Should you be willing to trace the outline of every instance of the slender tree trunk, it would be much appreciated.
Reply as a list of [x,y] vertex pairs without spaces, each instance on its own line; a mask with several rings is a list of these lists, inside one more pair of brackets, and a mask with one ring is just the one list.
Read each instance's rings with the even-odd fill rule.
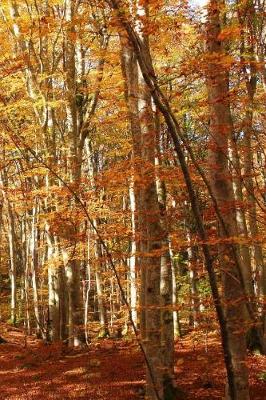
[[[14,216],[11,204],[6,194],[5,190],[1,190],[1,200],[6,203],[7,217],[7,228],[9,251],[9,272],[11,289],[10,306],[11,313],[10,314],[10,320],[12,324],[16,324],[17,314],[17,255],[15,241],[16,243],[15,221]],[[8,186],[8,181],[7,174],[5,170],[3,170],[0,175],[0,181],[3,188]],[[2,213],[3,204],[1,204],[1,211]],[[3,159],[5,158],[5,154],[3,154]],[[1,216],[1,222],[2,220],[2,214]]]
[[47,228],[47,245],[48,247],[47,252],[48,274],[48,307],[47,324],[48,336],[49,340],[54,341],[60,340],[60,300],[59,277],[59,269],[56,264],[56,260],[59,256],[58,250],[55,242],[50,234]]
[[[146,270],[142,265],[141,249],[142,243],[141,220],[141,189],[140,185],[141,169],[141,133],[138,104],[138,92],[139,88],[138,75],[138,68],[135,54],[122,34],[120,38],[121,44],[121,63],[125,86],[125,97],[127,105],[131,132],[133,140],[133,152],[132,157],[133,177],[132,175],[133,182],[130,182],[130,200],[131,204],[134,208],[134,213],[131,208],[132,216],[132,240],[131,245],[135,253],[140,254],[137,258],[137,268],[140,272],[140,278],[142,282],[145,281]],[[140,304],[140,328],[142,337],[145,337],[146,333],[145,310],[145,290],[140,290],[139,300]],[[133,193],[134,195],[134,205],[133,202]]]
[[[243,207],[244,198],[243,197],[243,189],[241,179],[241,165],[236,142],[234,138],[232,138],[231,143],[229,150],[229,157],[232,162],[233,168],[233,181],[232,179],[234,196],[237,203],[236,214],[236,220],[237,230],[238,236],[246,240],[248,239],[248,232],[246,218],[245,213]],[[240,261],[242,268],[242,274],[245,287],[245,291],[249,298],[248,297],[247,301],[254,302],[255,295],[253,283],[253,277],[251,261],[251,257],[248,244],[239,245],[239,251]]]
[[[200,304],[199,299],[198,286],[198,282],[197,269],[196,271],[195,265],[197,261],[197,250],[191,246],[187,248],[188,256],[188,264],[190,283],[190,292],[191,300],[190,298],[191,310],[191,316],[190,321],[194,329],[198,326],[199,308]],[[190,238],[190,234],[188,234],[189,239]]]
[[178,291],[176,275],[176,268],[174,258],[173,250],[172,249],[171,242],[169,239],[169,252],[171,264],[172,280],[172,297],[173,317],[173,321],[174,339],[178,339],[177,338],[182,336],[181,325],[179,316],[178,303],[178,298],[177,291]]
[[96,288],[98,307],[99,317],[101,328],[99,335],[99,337],[105,337],[109,336],[108,322],[107,315],[107,310],[102,276],[103,272],[103,266],[101,258],[102,258],[102,251],[101,244],[98,239],[96,239],[95,244],[96,267],[95,270]]
[[38,200],[36,200],[32,211],[31,232],[29,248],[31,261],[31,275],[33,294],[33,299],[34,311],[36,322],[36,332],[37,336],[43,336],[44,332],[43,327],[43,322],[40,318],[39,305],[38,282],[37,275],[38,257],[39,257],[37,248],[38,244],[38,228],[37,224],[38,212]]
[[[174,368],[173,370],[174,362],[174,337],[173,314],[173,287],[172,268],[169,247],[168,228],[166,216],[166,188],[165,184],[157,173],[156,178],[156,186],[161,226],[163,227],[164,235],[162,238],[161,271],[160,282],[161,305],[162,309],[161,314],[161,340],[162,350],[165,357],[165,365],[169,365],[169,370],[173,377]],[[155,164],[157,168],[161,165],[160,157],[160,123],[159,114],[155,111],[155,118],[154,122],[155,126],[156,144],[156,148],[157,152],[155,160]]]
[[[78,111],[76,102],[77,90],[76,61],[75,55],[76,51],[74,38],[76,34],[74,19],[78,4],[73,0],[66,0],[66,19],[68,26],[66,33],[65,46],[65,56],[64,65],[66,73],[67,93],[67,101],[68,99],[67,109],[68,131],[70,139],[69,156],[70,160],[69,167],[70,179],[78,188],[80,181],[82,159],[81,158],[82,154],[79,149]],[[66,272],[68,291],[69,296],[68,300],[69,310],[68,314],[69,338],[69,346],[79,346],[84,339],[84,335],[79,328],[83,325],[83,317],[81,297],[80,270],[80,262],[74,257],[66,259]],[[70,207],[76,208],[76,201],[72,201]],[[77,245],[74,242],[73,246]]]
[[16,324],[17,314],[17,286],[16,282],[17,278],[17,273],[16,262],[17,254],[15,250],[15,223],[13,214],[11,206],[8,200],[7,201],[8,224],[8,237],[9,247],[10,263],[10,267],[9,271],[10,275],[11,293],[10,308],[11,306],[11,314],[10,319],[12,324]]
[[91,287],[91,271],[90,250],[91,250],[90,243],[90,235],[88,232],[87,249],[87,263],[85,273],[85,279],[84,302],[84,322],[85,340],[87,345],[88,345],[90,341],[89,337],[88,324],[89,320],[88,316],[89,310],[89,303]]
[[131,241],[131,253],[129,259],[129,274],[130,296],[130,303],[132,319],[136,327],[138,323],[137,308],[137,286],[136,282],[137,278],[136,273],[137,251],[136,228],[136,202],[134,190],[134,181],[131,180],[129,184],[129,197],[130,201],[131,219],[132,238]]
[[24,270],[23,281],[24,279],[24,323],[25,331],[26,335],[30,335],[32,326],[31,321],[30,298],[30,269],[28,257],[27,240],[28,231],[27,230],[27,225],[25,217],[21,220],[21,255],[20,253],[21,259],[21,265],[23,266]]
[[[208,9],[207,42],[207,46],[209,53],[208,77],[207,81],[210,113],[209,165],[209,178],[213,193],[220,208],[227,233],[223,227],[219,226],[219,234],[221,239],[229,236],[233,238],[237,235],[233,191],[228,163],[228,143],[232,135],[232,123],[229,100],[228,73],[222,65],[221,60],[224,54],[219,36],[221,32],[220,14],[224,5],[223,0],[211,0]],[[223,283],[224,297],[226,304],[226,316],[228,327],[228,342],[234,373],[232,392],[226,391],[226,398],[232,400],[249,400],[248,374],[246,364],[246,350],[245,331],[241,332],[241,327],[246,324],[244,294],[242,283],[241,271],[239,271],[239,260],[235,260],[237,253],[233,244],[221,243],[219,247],[219,260],[223,273]]]

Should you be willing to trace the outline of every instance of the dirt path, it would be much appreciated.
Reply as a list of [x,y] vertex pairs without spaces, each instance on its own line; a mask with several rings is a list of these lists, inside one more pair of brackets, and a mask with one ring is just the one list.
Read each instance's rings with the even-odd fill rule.
[[[95,343],[83,351],[71,351],[59,344],[46,345],[39,341],[32,338],[28,339],[26,349],[23,333],[17,330],[3,333],[3,337],[8,340],[8,343],[0,345],[0,399],[21,400],[67,399],[106,400],[143,400],[144,370],[142,358],[134,342],[105,340]],[[178,386],[187,393],[187,400],[209,400],[222,399],[224,383],[224,371],[220,347],[216,339],[210,339],[206,350],[204,343],[193,342],[191,338],[180,341],[177,345],[176,372]],[[248,360],[251,376],[251,400],[266,400],[266,383],[259,379],[263,371],[266,371],[265,357],[257,355],[251,355]]]

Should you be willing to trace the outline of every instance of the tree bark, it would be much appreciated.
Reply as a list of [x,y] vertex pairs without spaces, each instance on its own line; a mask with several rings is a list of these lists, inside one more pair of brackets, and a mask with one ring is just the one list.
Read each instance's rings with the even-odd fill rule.
[[239,260],[236,260],[237,250],[233,243],[226,244],[223,240],[230,235],[229,239],[237,236],[236,218],[232,183],[228,163],[228,146],[233,130],[229,99],[229,86],[228,73],[223,66],[222,60],[224,53],[219,36],[221,32],[221,14],[224,4],[223,0],[211,0],[208,7],[207,40],[207,47],[209,58],[207,82],[210,114],[210,132],[208,161],[209,165],[209,179],[212,190],[222,215],[225,227],[219,226],[219,236],[221,240],[219,247],[219,263],[222,270],[224,297],[226,303],[225,314],[228,326],[228,343],[231,356],[234,374],[233,379],[233,387],[226,391],[226,398],[232,400],[249,400],[248,373],[246,365],[246,349],[245,330],[241,333],[241,327],[246,324],[245,299],[245,293],[242,284],[243,280],[239,266]]
[[[147,369],[146,392],[147,399],[165,398],[167,392],[170,399],[174,395],[173,380],[173,364],[172,355],[173,340],[169,342],[169,337],[173,338],[173,330],[172,317],[171,311],[165,309],[161,313],[161,306],[172,301],[171,292],[172,280],[169,287],[169,278],[170,265],[166,260],[161,264],[163,252],[163,243],[166,238],[165,232],[162,228],[157,194],[155,166],[156,129],[150,93],[137,66],[136,57],[128,41],[122,38],[122,65],[126,86],[126,98],[128,106],[133,142],[133,162],[135,169],[135,174],[142,183],[140,187],[136,185],[135,195],[138,200],[138,230],[141,236],[140,249],[141,289],[140,297],[141,313],[140,324],[141,336],[149,364]],[[149,39],[142,33],[143,28],[141,18],[146,15],[147,10],[140,2],[136,2],[138,22],[137,26],[143,41],[147,44]],[[165,348],[166,344],[171,346],[165,355]],[[161,334],[162,325],[164,334]],[[161,272],[163,280],[161,282]],[[161,346],[157,347],[159,342]]]
[[131,178],[129,185],[129,197],[130,201],[131,219],[132,238],[131,241],[131,253],[129,259],[129,263],[130,297],[130,301],[131,313],[133,321],[136,326],[138,325],[137,304],[137,277],[136,264],[138,259],[137,252],[136,224],[136,200],[134,190],[134,178]]

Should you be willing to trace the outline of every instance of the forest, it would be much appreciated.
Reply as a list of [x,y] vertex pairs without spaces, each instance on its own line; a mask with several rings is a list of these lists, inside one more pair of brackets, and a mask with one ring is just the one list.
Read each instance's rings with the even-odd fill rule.
[[21,400],[62,399],[115,400],[266,400],[266,135],[266,0],[1,0],[0,7],[0,360],[0,399]]

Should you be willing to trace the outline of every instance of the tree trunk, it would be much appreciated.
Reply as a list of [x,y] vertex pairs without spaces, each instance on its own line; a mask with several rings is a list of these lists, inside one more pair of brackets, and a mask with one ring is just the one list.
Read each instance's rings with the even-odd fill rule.
[[172,297],[173,317],[173,321],[174,339],[178,339],[177,338],[182,336],[181,325],[179,316],[178,303],[178,298],[177,291],[178,291],[176,275],[176,267],[174,259],[174,256],[171,244],[171,242],[169,239],[169,252],[171,264],[172,282]]
[[136,226],[136,202],[134,190],[134,184],[133,177],[129,184],[129,197],[130,201],[131,219],[132,238],[131,241],[131,253],[129,259],[129,273],[130,295],[130,303],[132,319],[136,327],[138,323],[137,308],[137,286],[136,282],[137,276],[136,272],[137,252]]
[[11,304],[10,302],[11,313],[10,320],[12,324],[16,324],[17,314],[17,283],[16,285],[17,273],[16,262],[17,254],[15,250],[15,225],[14,218],[11,206],[8,200],[7,201],[8,224],[8,238],[9,246],[10,264],[9,275],[10,273],[11,293]]
[[101,329],[99,333],[99,337],[105,337],[109,336],[108,322],[107,315],[107,310],[105,297],[103,281],[102,277],[103,271],[103,266],[101,258],[102,258],[102,251],[101,244],[97,238],[95,241],[95,249],[96,265],[95,270],[96,288],[98,307],[99,318],[101,327]]
[[[173,335],[171,319],[167,316],[173,314],[168,310],[161,314],[161,305],[171,300],[171,285],[168,281],[170,266],[168,262],[161,264],[161,258],[164,250],[162,245],[166,237],[161,225],[161,220],[156,187],[155,162],[156,130],[152,107],[150,94],[142,75],[138,69],[135,53],[124,38],[121,41],[122,49],[122,65],[126,88],[126,98],[128,106],[133,142],[133,161],[135,175],[143,185],[136,184],[135,195],[138,200],[137,213],[139,218],[138,225],[138,231],[141,235],[140,250],[141,284],[140,300],[141,310],[140,326],[141,335],[148,361],[147,370],[147,378],[146,397],[150,400],[174,396],[172,377],[172,357],[170,361],[163,351],[166,341],[169,346],[168,334]],[[137,10],[138,19],[147,14],[144,6],[137,2]],[[161,334],[162,322],[170,329],[166,336]],[[143,29],[142,24],[139,19],[138,26],[139,32]],[[161,288],[161,270],[163,274],[162,289]],[[172,354],[172,349],[168,347],[168,353]],[[141,37],[147,44],[147,37]],[[164,334],[167,331],[163,329]]]
[[[166,187],[164,182],[157,173],[156,178],[156,186],[161,226],[163,230],[163,235],[161,243],[162,248],[161,261],[160,291],[161,297],[161,305],[162,309],[161,314],[161,341],[162,351],[165,357],[165,365],[169,365],[169,373],[171,373],[173,378],[174,368],[173,370],[174,362],[174,337],[173,314],[173,286],[172,267],[169,246],[168,229],[166,217]],[[155,164],[157,168],[161,165],[160,155],[160,137],[161,133],[160,118],[158,113],[155,109],[155,122],[154,120],[155,127],[156,153]]]
[[246,352],[245,329],[241,331],[247,322],[245,316],[245,302],[244,289],[242,285],[243,280],[239,266],[236,247],[233,243],[226,244],[222,238],[236,237],[237,233],[233,191],[228,163],[228,143],[232,135],[232,121],[229,100],[228,72],[224,69],[222,61],[224,54],[220,37],[221,30],[220,13],[224,5],[223,0],[211,0],[208,9],[207,40],[207,46],[209,59],[207,80],[210,115],[210,133],[208,161],[209,165],[209,180],[224,222],[224,226],[219,226],[219,236],[221,240],[219,247],[219,261],[223,274],[223,282],[224,298],[226,303],[225,314],[228,326],[228,342],[233,370],[233,387],[226,392],[226,398],[232,400],[249,400],[248,374],[246,364]]
[[47,326],[47,333],[48,339],[52,341],[56,341],[60,340],[60,296],[59,273],[59,269],[56,262],[59,257],[57,246],[55,242],[47,229],[47,244],[48,248],[47,252],[48,274],[48,301]]
[[38,200],[36,200],[34,206],[33,204],[31,227],[31,234],[29,240],[29,257],[31,260],[31,275],[33,294],[33,299],[34,311],[36,322],[36,333],[38,337],[41,336],[44,338],[43,322],[40,318],[39,305],[38,282],[37,275],[38,257],[39,257],[37,248],[38,246],[38,228],[37,224],[38,212]]

